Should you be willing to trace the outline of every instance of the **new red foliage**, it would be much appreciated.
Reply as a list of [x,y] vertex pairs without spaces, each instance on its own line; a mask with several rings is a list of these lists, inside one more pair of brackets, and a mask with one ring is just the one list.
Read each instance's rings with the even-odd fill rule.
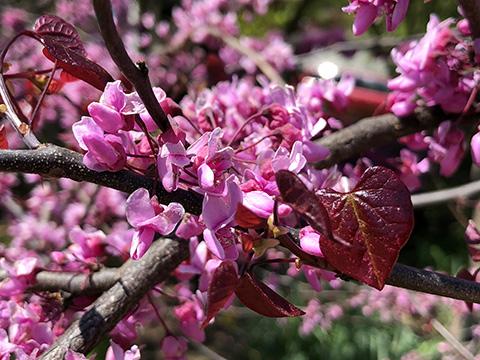
[[208,289],[207,311],[205,320],[203,321],[202,326],[207,326],[210,321],[224,306],[233,294],[239,282],[237,272],[236,264],[230,260],[222,262],[214,271]]
[[4,125],[1,125],[0,128],[0,149],[8,149],[8,143],[6,129]]
[[396,174],[391,170],[381,167],[371,167],[365,172],[355,188],[351,192],[341,193],[331,189],[325,189],[316,194],[309,190],[297,176],[288,171],[281,171],[276,174],[276,179],[283,200],[304,217],[314,229],[324,234],[320,240],[320,247],[328,263],[342,273],[378,289],[382,289],[398,257],[400,249],[405,245],[413,229],[414,215],[409,191]]
[[241,277],[240,282],[235,292],[238,298],[245,306],[262,315],[269,317],[294,317],[304,315],[305,313],[282,297],[265,284],[259,281],[247,272]]
[[73,76],[86,82],[100,90],[103,90],[108,82],[113,81],[112,77],[104,68],[88,59],[86,52],[78,33],[73,26],[57,16],[51,15],[45,15],[36,20],[34,27],[34,32],[30,34],[41,42],[44,46],[43,52],[46,57],[53,62],[57,61],[58,66]]
[[400,249],[405,245],[413,229],[414,215],[409,191],[399,178],[393,171],[383,167],[371,167],[365,171],[357,185],[351,192],[340,193],[331,189],[321,190],[317,195],[328,211],[332,228],[333,238],[321,237],[320,243],[321,249],[328,262],[340,272],[365,283],[378,289],[382,289],[399,255]]

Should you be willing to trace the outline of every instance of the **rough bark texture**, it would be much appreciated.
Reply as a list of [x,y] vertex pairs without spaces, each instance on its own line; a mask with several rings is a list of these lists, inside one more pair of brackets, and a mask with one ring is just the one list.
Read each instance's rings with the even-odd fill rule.
[[[344,161],[361,156],[371,149],[393,143],[400,137],[418,132],[424,130],[433,129],[445,120],[453,120],[452,115],[450,117],[438,108],[420,108],[413,115],[403,118],[399,118],[392,114],[387,114],[363,119],[355,123],[332,134],[318,140],[318,143],[328,148],[331,153],[326,159],[318,163],[318,168],[325,168]],[[467,116],[469,117],[478,118],[477,114]]]
[[68,350],[87,353],[100,341],[103,336],[113,329],[118,322],[129,312],[133,310],[144,295],[156,284],[164,281],[177,266],[188,257],[188,242],[165,239],[161,239],[154,242],[146,254],[139,261],[129,261],[121,268],[120,273],[121,278],[107,291],[103,293],[83,315],[78,320],[74,321],[61,337],[57,340],[47,352],[42,355],[41,360],[62,360]]
[[[82,163],[82,155],[78,153],[55,145],[47,144],[40,147],[34,150],[0,150],[0,171],[18,172],[39,174],[47,177],[58,178],[64,177],[77,181],[85,181],[112,188],[125,192],[130,193],[141,187],[149,189],[151,192],[155,185],[153,179],[126,170],[122,170],[117,172],[97,172],[89,169]],[[186,211],[195,214],[201,213],[201,197],[196,193],[179,190],[171,193],[167,192],[158,185],[154,191],[161,203],[167,204],[171,202],[179,202],[184,206]]]
[[34,284],[30,289],[33,291],[50,291],[54,292],[60,290],[65,291],[73,295],[98,294],[109,289],[120,278],[119,269],[111,268],[107,268],[90,274],[61,272],[45,271],[40,272],[36,275]]
[[396,264],[386,283],[393,286],[451,298],[474,303],[480,303],[480,283],[457,278],[431,271],[419,269],[401,264]]

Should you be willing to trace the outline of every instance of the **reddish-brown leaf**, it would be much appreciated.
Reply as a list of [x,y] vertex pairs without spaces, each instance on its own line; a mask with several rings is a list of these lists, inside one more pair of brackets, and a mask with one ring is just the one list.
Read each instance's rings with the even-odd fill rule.
[[261,218],[255,214],[250,210],[241,204],[239,202],[235,216],[235,220],[238,225],[244,228],[249,228],[254,229],[265,228],[266,224],[266,219]]
[[235,292],[238,298],[245,306],[258,313],[265,316],[277,318],[280,317],[294,317],[306,314],[275,292],[264,283],[259,281],[247,272],[241,277],[240,282]]
[[105,69],[88,59],[85,50],[78,33],[73,25],[54,15],[44,15],[37,20],[34,26],[33,36],[40,40],[45,47],[43,52],[46,57],[53,62],[57,61],[58,66],[73,76],[86,82],[100,90],[103,90],[107,82],[114,80]]
[[275,175],[276,181],[281,195],[284,202],[292,207],[295,211],[304,216],[309,223],[314,229],[328,237],[332,236],[331,226],[328,213],[324,206],[314,193],[306,187],[300,178],[299,178],[293,173],[287,170],[280,170]]
[[0,149],[8,149],[8,143],[6,129],[4,125],[2,125],[4,124],[0,125]]
[[321,249],[328,262],[340,272],[378,289],[382,289],[398,257],[401,248],[405,245],[412,231],[414,221],[413,208],[408,190],[396,174],[391,170],[381,167],[371,167],[365,171],[357,185],[350,193],[340,193],[330,189],[321,191],[317,194],[329,214],[333,237],[321,237],[320,243]]
[[204,327],[209,323],[224,306],[229,299],[233,294],[239,282],[235,263],[230,260],[222,262],[214,271],[208,288],[207,297],[207,312],[206,317],[202,325]]
[[34,32],[41,37],[44,41],[73,51],[85,57],[87,56],[85,49],[79,35],[74,26],[55,15],[43,15],[37,19],[34,25]]
[[[470,281],[476,281],[476,273],[475,275],[470,273],[468,269],[464,268],[463,268],[459,270],[459,271],[456,275],[456,277],[462,279]],[[473,310],[473,304],[474,303],[465,301],[465,303],[470,312],[474,311]]]

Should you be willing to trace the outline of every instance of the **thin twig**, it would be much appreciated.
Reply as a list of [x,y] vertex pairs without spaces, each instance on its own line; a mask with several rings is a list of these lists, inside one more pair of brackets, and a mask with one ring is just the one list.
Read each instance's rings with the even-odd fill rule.
[[468,198],[472,196],[480,193],[480,179],[460,186],[441,190],[417,194],[412,195],[411,199],[414,207],[419,208],[436,205],[442,203],[458,199]]
[[21,135],[24,142],[29,148],[34,149],[38,148],[41,144],[32,131],[30,125],[24,122],[20,119],[15,111],[14,112],[15,107],[11,99],[10,94],[6,85],[5,80],[3,76],[0,71],[0,96],[2,100],[6,107],[6,111],[0,114],[0,118],[5,117],[17,132]]
[[53,80],[58,64],[58,60],[55,60],[54,65],[51,71],[50,76],[42,91],[38,101],[32,113],[30,121],[30,126],[32,130],[33,131],[35,127],[36,121],[37,116],[44,99]]
[[250,59],[263,74],[272,82],[282,86],[287,85],[283,79],[274,67],[261,55],[255,51],[243,45],[238,39],[219,30],[211,27],[207,29],[209,34],[221,40],[230,47],[236,50]]
[[433,319],[431,322],[433,326],[441,336],[445,338],[450,345],[466,360],[475,360],[475,356],[457,339],[437,320]]
[[168,119],[155,96],[148,75],[148,70],[145,63],[134,64],[127,52],[121,38],[118,33],[114,22],[110,0],[93,0],[93,4],[98,24],[103,38],[110,55],[115,63],[128,80],[133,84],[138,94],[142,100],[148,112],[159,128],[163,131],[169,130],[170,126]]

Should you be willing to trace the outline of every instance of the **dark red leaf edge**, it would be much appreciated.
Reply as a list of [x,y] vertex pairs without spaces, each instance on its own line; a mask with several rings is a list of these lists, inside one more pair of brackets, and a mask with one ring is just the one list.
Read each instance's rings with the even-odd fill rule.
[[56,15],[43,15],[36,20],[33,28],[34,32],[44,40],[50,42],[54,42],[77,53],[82,56],[87,57],[86,51],[78,33],[74,26]]
[[384,287],[385,282],[398,258],[400,250],[407,242],[413,229],[414,217],[410,193],[398,176],[392,170],[379,166],[367,168],[354,190],[347,193],[340,193],[331,189],[320,190],[317,195],[324,205],[328,212],[334,237],[320,237],[320,246],[327,262],[340,272],[380,290]]
[[98,89],[103,91],[107,83],[113,81],[112,76],[102,67],[87,58],[85,50],[78,33],[73,26],[59,17],[54,15],[45,15],[36,20],[34,31],[29,34],[39,40],[45,47],[43,52],[46,57],[53,62],[57,61],[57,66],[75,77],[84,81]]
[[[462,279],[475,282],[476,280],[476,276],[472,274],[471,274],[469,270],[465,268],[461,268],[456,275],[456,277]],[[465,301],[465,303],[467,307],[470,312],[473,312],[473,304],[474,303]]]
[[8,149],[9,147],[7,138],[7,134],[5,126],[3,125],[4,124],[0,125],[0,149]]
[[244,305],[257,313],[267,317],[277,318],[284,317],[297,317],[305,314],[302,310],[293,305],[266,285],[255,278],[248,272],[241,277],[240,282],[235,292],[238,298],[242,303]]
[[298,176],[287,170],[280,170],[275,175],[277,185],[283,201],[285,203],[292,207],[296,212],[305,217],[308,222],[314,229],[328,237],[332,237],[332,233],[330,221],[328,213],[325,207],[315,194],[314,192],[309,190]]
[[236,263],[230,260],[226,260],[221,263],[213,272],[207,293],[207,306],[206,317],[201,326],[205,327],[216,315],[224,306],[233,294],[239,282],[237,271]]

